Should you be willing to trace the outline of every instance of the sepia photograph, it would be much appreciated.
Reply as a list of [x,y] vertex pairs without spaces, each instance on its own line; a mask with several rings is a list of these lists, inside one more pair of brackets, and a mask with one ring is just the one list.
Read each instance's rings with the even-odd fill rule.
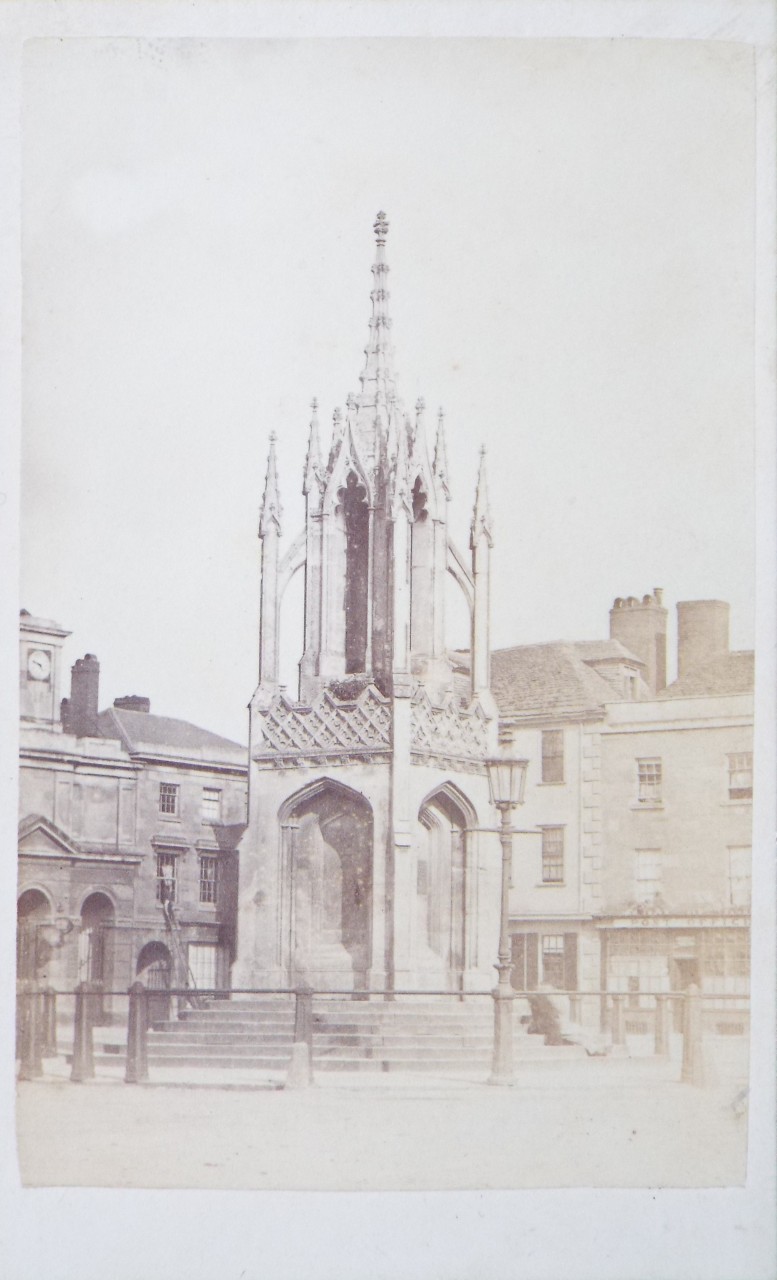
[[[772,850],[753,831],[765,763],[754,713],[762,662],[755,595],[759,528],[758,361],[758,77],[755,45],[736,39],[246,37],[103,32],[27,38],[20,60],[21,391],[18,646],[18,738],[14,1136],[20,1187],[151,1191],[385,1193],[746,1189],[755,1038],[775,1039],[752,1000],[761,964],[771,991],[774,951],[753,945],[753,905],[773,894]],[[465,1279],[519,1273],[472,1259],[424,1273]],[[235,1274],[161,1267],[153,1276]],[[646,1257],[634,1280],[660,1274]]]

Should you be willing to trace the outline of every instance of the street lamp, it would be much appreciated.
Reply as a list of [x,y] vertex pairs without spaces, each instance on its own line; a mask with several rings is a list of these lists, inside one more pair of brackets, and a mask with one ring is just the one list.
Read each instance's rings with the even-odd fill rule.
[[511,876],[513,828],[511,824],[512,811],[523,803],[528,760],[502,755],[486,760],[492,804],[499,810],[501,819],[500,836],[502,856],[501,903],[498,961],[495,967],[498,972],[498,984],[493,993],[495,1013],[493,1063],[489,1084],[513,1084],[512,1023],[511,949],[509,930],[509,893]]

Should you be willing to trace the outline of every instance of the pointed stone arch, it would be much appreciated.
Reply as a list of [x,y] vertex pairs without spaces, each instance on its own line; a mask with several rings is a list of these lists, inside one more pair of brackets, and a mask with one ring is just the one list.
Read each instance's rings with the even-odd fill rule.
[[282,872],[281,883],[289,887],[281,912],[281,962],[291,984],[306,980],[315,988],[346,990],[365,987],[370,963],[372,884],[373,809],[363,794],[346,785],[325,776],[306,785],[285,800],[279,810]]
[[442,981],[452,989],[461,989],[466,962],[466,917],[468,832],[477,827],[477,812],[468,797],[453,782],[445,781],[429,792],[420,805],[418,813],[416,926],[419,957],[436,961]]
[[464,829],[473,829],[479,826],[478,815],[473,803],[457,785],[450,781],[445,781],[434,788],[425,796],[419,808],[419,813],[439,799],[442,806],[454,811],[458,811]]

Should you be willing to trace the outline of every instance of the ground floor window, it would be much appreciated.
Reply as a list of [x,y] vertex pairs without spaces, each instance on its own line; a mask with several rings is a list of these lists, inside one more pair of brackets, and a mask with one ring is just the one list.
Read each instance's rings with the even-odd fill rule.
[[549,933],[545,934],[535,933],[516,933],[512,935],[512,984],[515,990],[535,990],[540,983],[551,985],[559,990],[576,991],[578,986],[577,977],[578,936],[575,932]]
[[745,929],[705,930],[702,951],[702,971],[705,977],[720,977],[727,978],[749,977],[750,969],[749,946],[749,932]]
[[188,960],[190,975],[193,985],[200,989],[207,990],[214,990],[217,986],[217,967],[218,949],[217,945],[209,943],[190,943],[188,947]]

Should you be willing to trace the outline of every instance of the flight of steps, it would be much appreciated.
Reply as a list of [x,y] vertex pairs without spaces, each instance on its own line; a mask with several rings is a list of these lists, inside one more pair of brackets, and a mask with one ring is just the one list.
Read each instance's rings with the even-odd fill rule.
[[[491,1060],[493,1037],[493,1007],[490,999],[447,1000],[422,997],[391,1001],[320,997],[313,1006],[313,1071],[362,1071],[385,1072],[455,1071],[487,1074]],[[198,1068],[255,1070],[261,1072],[285,1072],[290,1060],[294,1025],[294,998],[280,996],[210,1002],[206,1009],[186,1009],[180,1018],[159,1024],[149,1032],[148,1052],[149,1069]],[[547,1047],[540,1036],[529,1036],[516,1018],[514,1040],[515,1060],[576,1056],[579,1046]]]

